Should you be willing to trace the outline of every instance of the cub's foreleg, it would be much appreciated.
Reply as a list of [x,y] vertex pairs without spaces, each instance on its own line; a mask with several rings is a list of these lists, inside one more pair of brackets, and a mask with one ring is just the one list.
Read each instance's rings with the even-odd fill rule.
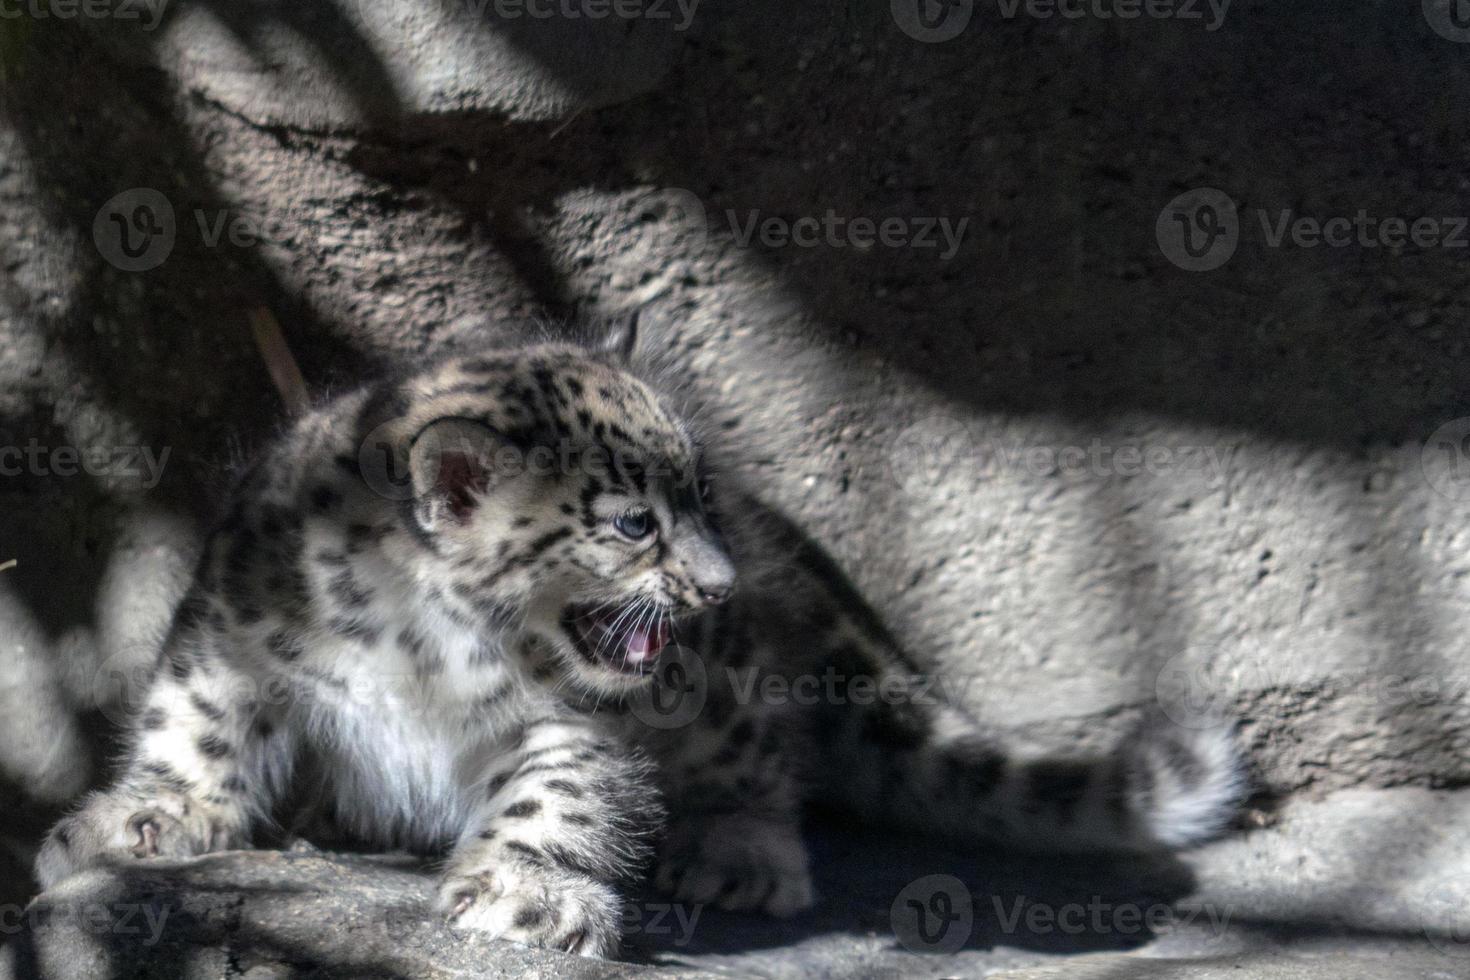
[[[671,813],[670,826],[659,851],[655,884],[684,903],[712,903],[725,909],[753,909],[784,917],[806,909],[815,901],[807,849],[801,833],[802,764],[811,759],[809,740],[797,706],[790,698],[762,696],[766,680],[782,678],[758,666],[766,655],[763,651],[735,668],[712,658],[699,658],[699,664],[667,664],[658,682],[671,688],[645,691],[625,719],[634,737],[652,752]],[[738,634],[731,643],[744,642]]]
[[663,815],[640,755],[605,738],[585,719],[574,717],[541,719],[526,726],[515,749],[493,758],[486,766],[480,803],[450,857],[439,895],[439,905],[454,924],[526,944],[590,956],[610,956],[617,951],[622,909],[614,883],[635,877],[648,854],[648,840]]
[[286,777],[290,756],[286,733],[264,710],[257,682],[225,658],[222,636],[201,623],[175,632],[165,649],[165,654],[129,735],[130,748],[120,776],[111,787],[88,794],[80,808],[57,824],[43,844],[35,873],[44,889],[75,872],[107,860],[192,855],[246,844],[252,823],[265,812]]

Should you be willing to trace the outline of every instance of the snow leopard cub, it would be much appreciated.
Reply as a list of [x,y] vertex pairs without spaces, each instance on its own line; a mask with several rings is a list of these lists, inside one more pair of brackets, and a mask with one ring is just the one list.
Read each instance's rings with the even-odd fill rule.
[[[924,827],[964,841],[1001,836],[1061,848],[1176,847],[1214,832],[1229,814],[1240,785],[1230,744],[1213,732],[1139,739],[1116,760],[1010,760],[958,709],[939,702],[834,567],[773,518],[742,520],[728,542],[712,509],[700,445],[663,395],[630,367],[631,331],[599,346],[552,343],[448,360],[402,379],[346,394],[305,415],[242,478],[225,521],[213,532],[137,716],[117,783],[90,796],[47,837],[36,870],[43,887],[103,859],[188,855],[246,845],[310,759],[336,823],[375,846],[446,854],[437,906],[458,926],[586,956],[615,953],[621,916],[615,887],[638,873],[658,840],[656,882],[683,900],[791,914],[814,900],[798,819],[803,801],[825,796],[877,819]],[[723,508],[747,511],[737,494],[722,495]],[[794,692],[820,677],[816,700]],[[770,679],[782,680],[789,696],[771,696]]]

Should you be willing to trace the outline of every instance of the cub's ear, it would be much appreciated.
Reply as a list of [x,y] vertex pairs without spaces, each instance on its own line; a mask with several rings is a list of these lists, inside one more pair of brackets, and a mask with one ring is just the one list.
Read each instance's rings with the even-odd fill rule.
[[423,521],[430,526],[443,514],[458,525],[467,523],[480,503],[496,484],[506,478],[506,460],[497,458],[510,444],[502,435],[484,423],[474,419],[451,417],[435,420],[422,428],[410,443],[409,460],[413,491]]
[[598,346],[605,352],[611,355],[621,364],[626,365],[630,363],[637,348],[639,337],[639,319],[641,311],[635,310],[630,313],[610,321]]

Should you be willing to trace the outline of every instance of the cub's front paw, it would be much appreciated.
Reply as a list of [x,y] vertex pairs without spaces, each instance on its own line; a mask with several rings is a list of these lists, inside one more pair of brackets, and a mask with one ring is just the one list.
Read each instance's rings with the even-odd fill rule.
[[453,926],[525,944],[590,957],[610,957],[617,954],[621,906],[614,889],[591,878],[566,870],[507,863],[480,873],[450,875],[440,887],[437,904]]
[[714,905],[728,910],[756,910],[784,918],[809,908],[815,900],[805,844],[796,825],[772,822],[753,817],[728,817],[707,821],[696,820],[682,826],[676,821],[663,847],[655,879],[657,887],[682,902]]
[[239,841],[239,835],[226,830],[222,822],[209,816],[202,807],[182,798],[146,798],[110,792],[99,792],[90,797],[81,809],[60,821],[49,834],[38,855],[35,875],[44,890],[74,873],[109,861],[154,857],[186,857],[230,846]]

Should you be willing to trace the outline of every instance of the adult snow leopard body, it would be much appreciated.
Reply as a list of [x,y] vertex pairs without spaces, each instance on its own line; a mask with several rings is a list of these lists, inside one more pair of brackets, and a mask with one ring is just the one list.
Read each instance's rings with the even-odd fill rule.
[[631,365],[632,330],[603,344],[546,343],[458,358],[338,397],[303,415],[240,479],[226,517],[213,532],[132,725],[118,781],[90,795],[48,835],[36,867],[42,886],[102,860],[188,855],[248,845],[310,761],[334,823],[367,844],[444,855],[438,906],[457,926],[584,955],[613,955],[620,921],[617,886],[640,873],[656,846],[656,882],[682,900],[789,915],[814,901],[799,819],[803,802],[818,798],[843,803],[867,817],[921,827],[964,841],[998,837],[1068,850],[1180,847],[1214,833],[1230,815],[1241,787],[1234,753],[1221,733],[1159,728],[1114,758],[1018,761],[1005,755],[957,708],[940,702],[831,564],[729,490],[712,497],[703,448],[664,392]]

